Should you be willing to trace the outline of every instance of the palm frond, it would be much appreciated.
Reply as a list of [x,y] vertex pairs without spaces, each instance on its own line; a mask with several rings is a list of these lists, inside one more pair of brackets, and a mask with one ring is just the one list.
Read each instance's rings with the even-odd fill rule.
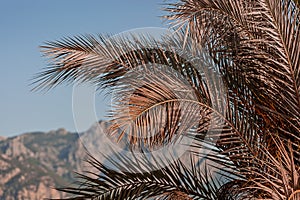
[[273,140],[273,142],[276,146],[275,150],[276,154],[274,155],[267,146],[262,146],[260,150],[260,154],[264,155],[262,160],[254,156],[253,160],[254,166],[245,169],[245,173],[251,173],[252,178],[248,180],[250,180],[247,186],[242,190],[252,191],[253,195],[257,198],[272,199],[299,199],[299,187],[300,175],[299,166],[297,166],[294,157],[294,151],[292,147],[291,142],[284,144],[280,138],[276,137],[271,137]]
[[[285,145],[283,139],[277,136],[274,137],[272,133],[266,133],[272,141],[271,144],[267,143],[259,143],[258,154],[252,157],[249,153],[246,158],[245,155],[235,160],[240,160],[241,163],[237,163],[229,156],[224,152],[222,148],[219,148],[212,143],[199,137],[196,137],[196,141],[193,145],[192,153],[197,156],[204,158],[212,162],[215,167],[220,170],[220,176],[225,177],[229,176],[232,180],[221,186],[225,188],[225,193],[229,192],[231,195],[228,199],[299,199],[300,168],[295,159],[295,151],[290,140]],[[225,157],[221,158],[215,155],[224,155]],[[219,189],[220,194],[223,196],[222,189]],[[244,161],[248,165],[243,165]],[[276,145],[271,147],[268,145]],[[241,166],[242,163],[243,168]]]
[[[151,147],[171,142],[175,138],[188,133],[190,129],[196,129],[205,135],[207,131],[217,133],[211,136],[214,141],[220,137],[218,144],[224,148],[224,152],[230,153],[232,158],[241,163],[241,158],[256,154],[256,149],[260,140],[259,136],[263,131],[263,123],[254,108],[252,94],[247,87],[232,88],[228,91],[222,86],[223,78],[219,76],[214,64],[201,50],[195,53],[192,48],[191,41],[179,34],[161,41],[156,41],[151,38],[136,37],[133,44],[128,38],[107,39],[101,38],[100,42],[93,37],[69,39],[68,41],[51,43],[46,49],[46,55],[53,56],[55,69],[50,71],[46,71],[46,77],[41,75],[41,80],[45,80],[47,84],[52,85],[71,78],[86,81],[92,81],[104,87],[109,87],[114,94],[115,109],[112,113],[112,125],[110,129],[110,134],[117,134],[118,139],[126,138],[132,144],[136,144],[140,147],[144,144]],[[83,51],[86,52],[87,64],[78,65]],[[245,85],[245,80],[238,78],[240,85]],[[188,45],[183,47],[183,37]],[[48,82],[49,78],[55,82]],[[41,86],[45,86],[43,81]]]
[[[187,0],[175,5],[167,10],[175,14],[166,17],[171,20],[178,19],[178,21],[185,23],[186,29],[184,29],[192,35],[194,39],[203,41],[204,45],[208,47],[214,58],[219,58],[219,66],[227,73],[234,70],[231,74],[239,70],[238,74],[246,78],[248,86],[258,98],[260,104],[265,105],[266,98],[273,102],[271,106],[266,104],[267,107],[274,112],[293,120],[298,124],[299,122],[299,72],[299,42],[298,38],[299,30],[299,10],[292,1],[201,1]],[[201,34],[198,32],[203,32],[209,29],[209,34]],[[235,36],[230,38],[228,34]],[[215,18],[210,16],[215,14]],[[220,19],[224,22],[219,23]]]
[[[88,36],[84,37],[75,37],[75,39],[66,39],[61,42],[53,42],[44,47],[46,56],[52,57],[53,66],[44,72],[38,75],[37,83],[40,82],[37,88],[52,87],[65,81],[91,81],[103,87],[109,87],[118,94],[116,104],[119,104],[116,110],[117,116],[112,122],[119,122],[114,124],[111,129],[113,133],[121,127],[121,133],[119,139],[130,128],[129,133],[135,133],[130,135],[132,144],[136,142],[136,135],[140,133],[139,138],[145,139],[150,138],[147,144],[160,143],[164,142],[164,136],[168,137],[167,141],[170,141],[175,131],[179,134],[177,123],[184,124],[189,128],[187,121],[193,119],[197,119],[201,113],[201,109],[197,109],[192,112],[191,105],[199,102],[211,107],[211,96],[209,93],[208,83],[204,81],[200,71],[192,65],[184,58],[172,51],[172,46],[170,47],[164,43],[160,44],[152,39],[143,37],[135,38],[134,43],[127,38],[121,38],[105,39],[102,36],[98,42],[94,36]],[[145,72],[157,68],[156,72],[161,71],[160,77],[154,73],[139,82],[134,80],[134,75],[142,75],[140,74],[132,73],[132,70],[141,66]],[[153,128],[155,134],[160,131],[159,137],[147,137],[148,128],[160,124],[159,128]],[[164,74],[161,65],[174,69],[174,70]],[[128,108],[130,113],[118,112],[125,109],[124,107]],[[148,62],[150,65],[156,63],[155,67],[147,68]],[[184,107],[180,108],[177,105],[184,101]],[[185,108],[189,111],[185,111],[189,116],[181,114]],[[150,85],[150,79],[152,83],[154,78],[158,82]],[[171,73],[175,73],[180,77],[170,76]],[[156,121],[152,120],[155,118],[150,116],[155,116]],[[157,109],[160,104],[161,109]],[[143,119],[148,118],[148,121]]]
[[[191,34],[196,44],[199,43],[208,51],[221,72],[228,87],[229,92],[244,102],[248,102],[255,109],[254,113],[264,125],[264,127],[286,139],[297,140],[300,122],[299,113],[300,106],[299,101],[299,50],[299,10],[293,1],[266,1],[204,1],[185,0],[180,3],[171,5],[168,11],[174,14],[166,17],[171,20],[175,20],[182,24],[181,28],[187,37]],[[251,98],[250,103],[245,97],[243,90],[246,90]],[[271,142],[273,140],[265,139],[265,141]]]
[[[196,162],[190,157],[191,165],[185,165],[181,160],[173,161],[167,161],[170,163],[165,167],[161,167],[158,160],[156,165],[145,158],[137,160],[138,162],[133,161],[132,158],[126,157],[118,157],[117,161],[109,157],[108,158],[110,165],[119,170],[118,171],[110,169],[108,166],[101,163],[95,158],[89,155],[88,163],[96,169],[98,173],[87,172],[84,174],[78,174],[78,181],[76,184],[80,186],[61,188],[59,190],[75,196],[69,197],[68,200],[83,199],[137,199],[141,198],[145,199],[149,198],[168,199],[172,198],[176,199],[209,199],[214,200],[223,198],[218,191],[221,186],[229,180],[218,178],[212,175],[213,168],[209,168],[205,166],[201,168],[197,168]],[[126,169],[126,172],[122,171],[121,169]]]
[[[90,82],[102,88],[109,88],[114,98],[114,106],[110,114],[112,125],[109,133],[117,136],[116,140],[127,140],[132,145],[137,145],[142,151],[161,145],[170,144],[181,136],[193,136],[196,142],[192,144],[193,153],[213,163],[220,172],[219,176],[229,179],[224,183],[220,183],[216,176],[211,176],[206,167],[197,169],[194,161],[189,169],[180,161],[171,162],[165,167],[154,168],[146,159],[132,162],[132,158],[119,156],[118,161],[107,158],[117,169],[133,169],[127,172],[112,170],[92,157],[88,162],[98,170],[100,174],[80,175],[82,188],[66,188],[61,190],[78,195],[72,198],[127,199],[155,197],[163,199],[177,198],[188,199],[194,198],[203,199],[287,199],[297,199],[299,194],[299,171],[300,155],[299,151],[300,115],[300,50],[299,9],[293,0],[227,0],[182,0],[178,3],[172,4],[166,10],[171,13],[167,18],[178,27],[177,35],[163,37],[160,41],[146,36],[119,37],[115,38],[87,36],[64,39],[60,42],[49,42],[43,49],[45,55],[51,59],[50,67],[37,76],[36,89],[51,88],[63,82]],[[142,168],[146,168],[152,173],[144,172]],[[196,150],[209,150],[203,152]]]
[[158,200],[191,200],[193,199],[186,194],[179,191],[171,191],[173,192],[168,192],[162,195],[161,197],[155,199]]
[[264,38],[265,38],[267,46],[266,52],[270,58],[266,64],[269,64],[270,70],[269,70],[272,75],[269,79],[272,84],[272,89],[269,89],[268,93],[269,93],[268,97],[272,99],[273,105],[273,113],[278,114],[287,121],[295,125],[295,127],[287,126],[283,128],[287,131],[294,132],[299,132],[300,122],[299,114],[300,112],[300,83],[299,79],[300,65],[299,59],[300,53],[299,45],[300,46],[299,38],[300,34],[299,17],[299,10],[293,1],[261,1],[260,4],[264,10],[262,14],[266,19],[267,27],[260,27],[265,34]]

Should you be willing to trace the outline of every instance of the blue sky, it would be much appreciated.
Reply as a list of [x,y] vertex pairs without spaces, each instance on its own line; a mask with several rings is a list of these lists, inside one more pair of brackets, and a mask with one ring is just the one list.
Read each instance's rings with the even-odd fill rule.
[[[0,136],[11,136],[31,131],[47,131],[63,127],[71,131],[75,130],[73,119],[72,106],[72,86],[62,85],[47,93],[37,92],[30,92],[30,79],[46,65],[46,59],[42,57],[38,47],[46,41],[57,40],[65,36],[70,36],[89,33],[91,34],[104,33],[114,34],[135,28],[150,27],[166,27],[159,17],[164,13],[160,10],[163,0],[130,0],[126,1],[122,0],[85,0],[30,0],[22,1],[12,0],[0,1],[0,57],[1,61],[0,74]],[[100,113],[104,108],[100,102]],[[103,99],[100,95],[99,100]]]

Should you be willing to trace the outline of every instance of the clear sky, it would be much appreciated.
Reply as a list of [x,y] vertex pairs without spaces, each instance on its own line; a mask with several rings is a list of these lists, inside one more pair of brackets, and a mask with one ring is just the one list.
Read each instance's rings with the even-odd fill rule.
[[31,131],[47,131],[63,127],[71,131],[75,130],[72,111],[72,86],[62,85],[46,93],[36,92],[30,92],[30,79],[46,65],[46,59],[42,57],[38,47],[46,41],[57,40],[65,36],[70,36],[89,33],[92,34],[105,33],[114,34],[134,28],[149,27],[167,27],[159,17],[165,13],[160,10],[163,0],[69,0],[28,0],[24,1],[10,0],[0,1],[0,58],[1,62],[0,73],[0,136],[12,136]]

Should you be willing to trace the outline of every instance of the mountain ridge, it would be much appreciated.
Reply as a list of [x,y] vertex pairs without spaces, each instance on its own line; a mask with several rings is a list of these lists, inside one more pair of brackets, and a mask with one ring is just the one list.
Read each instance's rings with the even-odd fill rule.
[[105,135],[103,133],[107,127],[107,123],[103,121],[99,121],[86,131],[80,134],[68,131],[63,128],[46,132],[29,132],[19,135],[6,138],[0,136],[0,200],[39,200],[45,198],[61,198],[66,196],[52,188],[60,187],[68,185],[74,181],[74,171],[79,172],[83,171],[83,167],[87,168],[84,164],[84,159],[86,155],[85,148],[80,138],[86,136],[93,138]]

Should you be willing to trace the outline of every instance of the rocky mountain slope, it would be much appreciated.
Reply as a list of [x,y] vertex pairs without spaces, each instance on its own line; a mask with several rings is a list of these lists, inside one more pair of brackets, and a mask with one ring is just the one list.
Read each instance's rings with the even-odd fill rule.
[[[80,138],[78,134],[69,132],[63,129],[59,129],[45,133],[41,132],[26,133],[15,137],[0,139],[0,200],[40,200],[46,198],[60,198],[64,195],[52,188],[56,187],[66,186],[74,181],[74,171],[82,171],[85,166],[84,159],[86,154]],[[87,132],[80,135],[90,139],[97,147],[97,140],[93,139],[100,136],[107,125],[104,121],[91,127]]]
[[[26,133],[15,137],[7,138],[0,137],[0,200],[41,200],[47,198],[61,198],[66,196],[53,188],[58,187],[64,187],[69,185],[74,182],[74,172],[90,171],[98,173],[84,161],[86,157],[86,150],[100,161],[113,169],[107,161],[105,157],[101,156],[104,153],[112,157],[114,153],[129,153],[125,155],[130,157],[130,152],[126,150],[128,147],[125,141],[119,141],[117,147],[112,150],[112,144],[116,144],[113,138],[106,137],[105,133],[108,126],[107,122],[101,121],[96,123],[89,129],[85,132],[79,134],[66,131],[65,129],[60,129],[46,133],[42,132],[36,132]],[[185,163],[190,163],[188,152],[184,149],[180,150],[176,146],[177,154],[184,150],[185,153],[181,155],[181,161]],[[201,158],[197,165],[204,163]],[[199,159],[199,156],[193,159]]]

